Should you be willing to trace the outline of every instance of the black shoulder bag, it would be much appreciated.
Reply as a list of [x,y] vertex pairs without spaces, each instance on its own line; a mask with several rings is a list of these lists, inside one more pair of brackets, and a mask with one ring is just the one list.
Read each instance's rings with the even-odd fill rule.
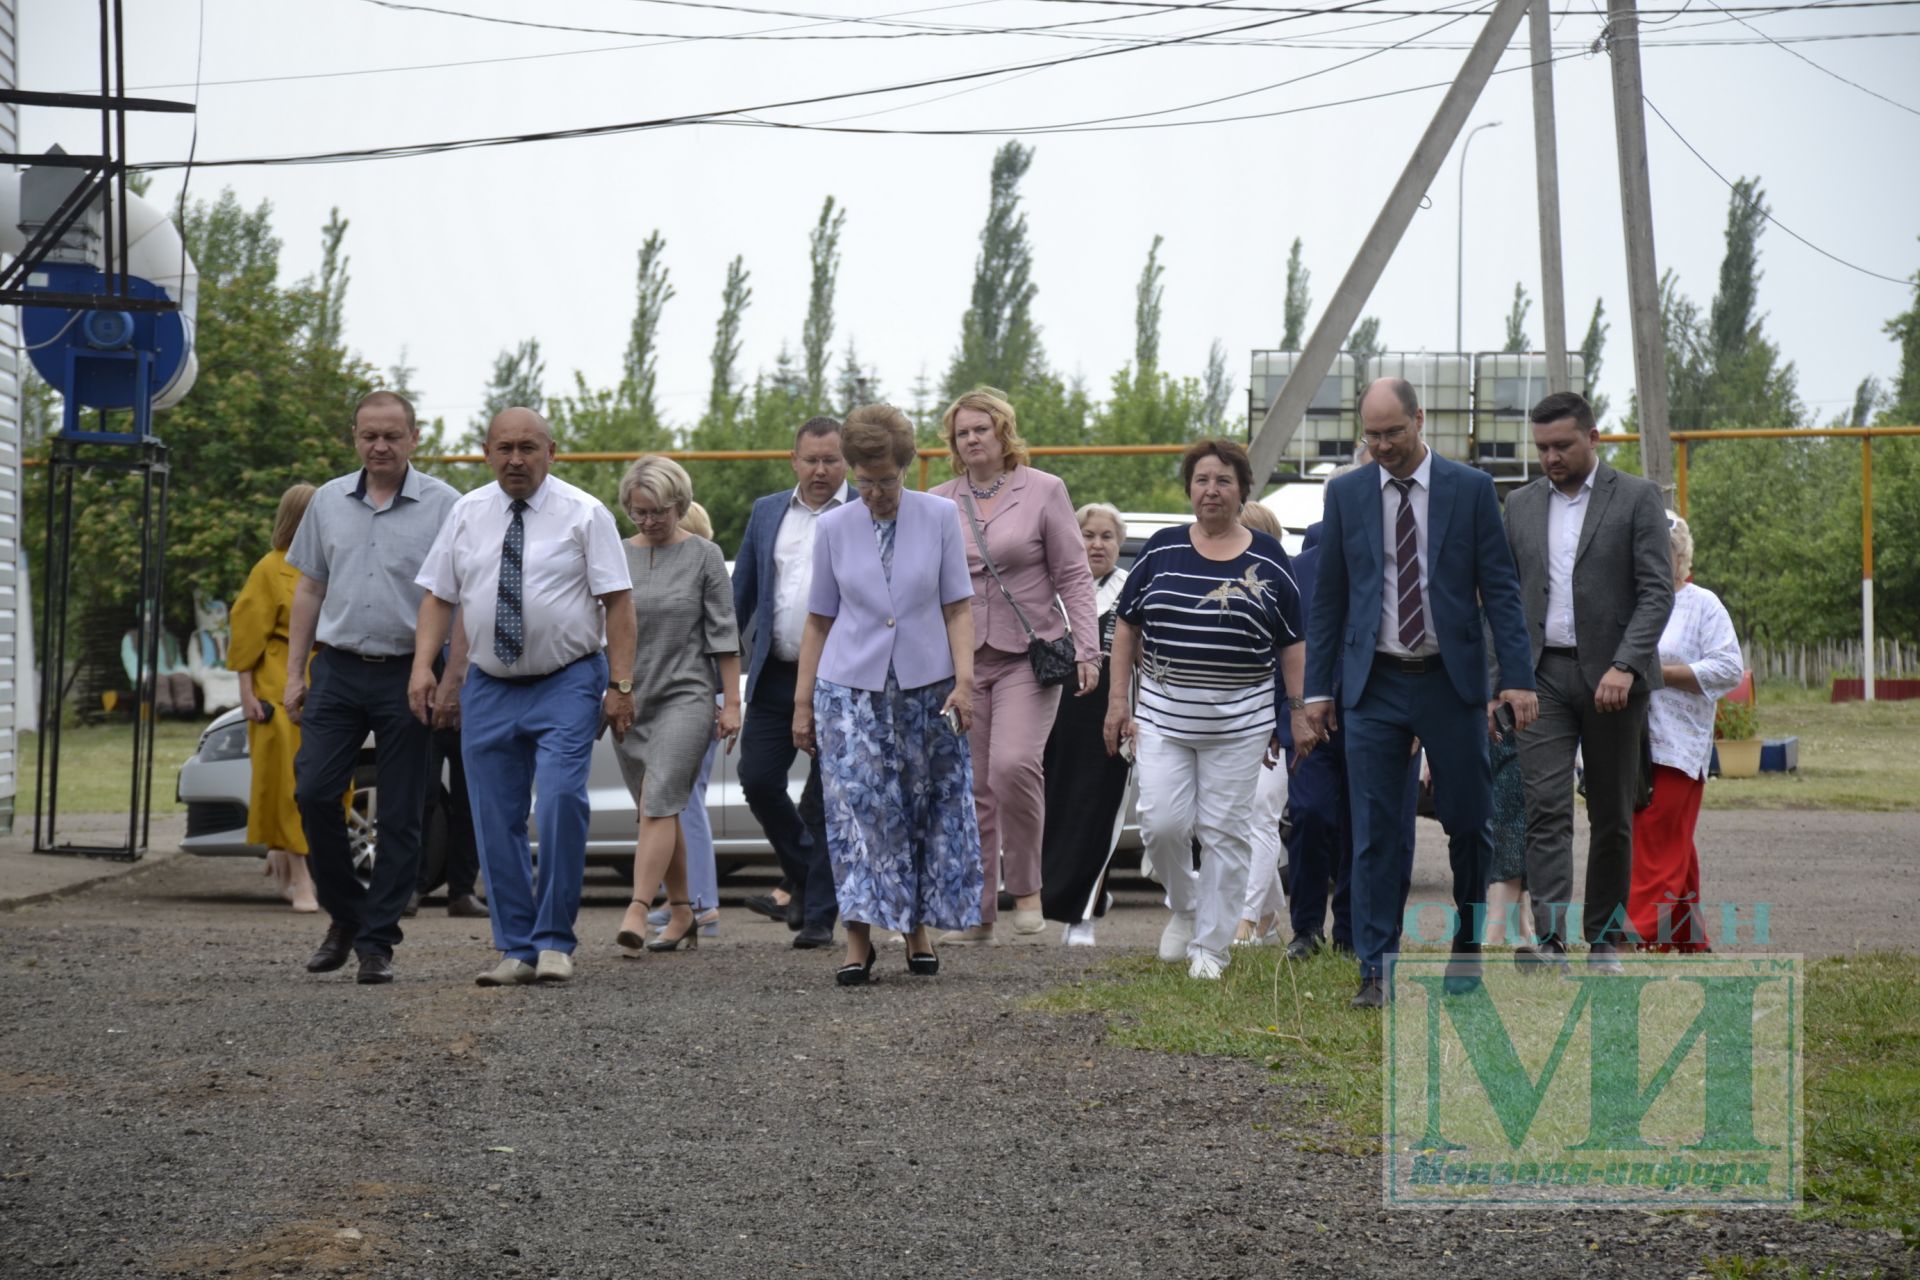
[[963,493],[964,508],[984,564],[1018,618],[1028,638],[1028,659],[1038,684],[1043,688],[1071,684],[1077,677],[1074,646],[1070,622],[1061,638],[1052,641],[1039,638],[1026,616],[1002,580],[988,551],[971,496]]

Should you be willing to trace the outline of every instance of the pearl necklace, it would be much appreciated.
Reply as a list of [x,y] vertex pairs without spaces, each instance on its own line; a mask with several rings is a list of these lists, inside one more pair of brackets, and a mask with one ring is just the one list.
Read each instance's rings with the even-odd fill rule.
[[976,500],[985,501],[995,497],[1007,479],[1008,472],[1002,471],[989,487],[984,490],[974,485],[969,477],[967,483],[972,494]]

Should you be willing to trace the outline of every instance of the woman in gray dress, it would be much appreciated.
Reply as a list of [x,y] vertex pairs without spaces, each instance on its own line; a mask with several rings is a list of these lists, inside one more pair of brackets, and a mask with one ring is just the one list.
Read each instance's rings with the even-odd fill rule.
[[[662,456],[636,459],[621,481],[617,500],[640,532],[626,543],[638,635],[634,673],[635,721],[615,751],[639,815],[633,882],[636,892],[615,939],[629,954],[697,947],[698,929],[688,892],[686,844],[679,815],[687,807],[710,742],[720,736],[729,751],[740,727],[738,637],[729,578],[719,547],[680,525],[693,499],[691,481],[682,466]],[[667,923],[650,943],[645,936],[648,894],[665,879],[671,909]]]

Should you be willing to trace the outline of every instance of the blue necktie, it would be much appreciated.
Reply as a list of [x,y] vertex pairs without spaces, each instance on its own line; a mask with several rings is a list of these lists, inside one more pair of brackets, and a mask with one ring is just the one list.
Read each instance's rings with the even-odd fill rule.
[[881,563],[886,581],[890,584],[897,520],[877,521],[875,525]]
[[512,666],[522,655],[524,644],[523,600],[522,596],[524,531],[521,513],[529,506],[525,500],[514,500],[511,505],[512,519],[504,539],[497,595],[494,641],[494,652],[505,665]]

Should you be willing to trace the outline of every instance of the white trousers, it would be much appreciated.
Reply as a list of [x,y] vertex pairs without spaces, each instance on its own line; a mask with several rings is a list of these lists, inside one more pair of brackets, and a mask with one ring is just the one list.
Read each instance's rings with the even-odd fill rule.
[[[1268,732],[1219,740],[1170,738],[1142,723],[1137,733],[1135,773],[1139,780],[1138,811],[1143,840],[1172,912],[1195,916],[1195,930],[1187,954],[1205,953],[1225,964],[1247,887],[1256,786]],[[1197,837],[1201,848],[1199,871],[1193,871],[1192,842]]]
[[1256,782],[1252,806],[1251,861],[1241,918],[1257,923],[1268,916],[1278,916],[1286,910],[1279,870],[1282,848],[1280,823],[1288,798],[1287,769],[1284,757],[1273,768],[1262,767]]

